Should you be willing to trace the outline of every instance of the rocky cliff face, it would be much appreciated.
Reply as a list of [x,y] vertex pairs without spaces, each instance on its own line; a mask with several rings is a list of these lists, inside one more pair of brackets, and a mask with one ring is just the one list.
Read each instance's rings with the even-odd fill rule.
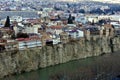
[[101,55],[103,53],[110,53],[112,50],[116,51],[120,49],[120,37],[112,38],[114,39],[107,38],[105,37],[101,38],[94,36],[93,38],[92,36],[90,40],[83,39],[83,38],[78,41],[72,41],[66,44],[60,44],[52,46],[47,46],[40,48],[29,49],[22,51],[6,52],[0,53],[0,76],[1,78],[7,75],[15,74],[16,73],[27,72],[38,69],[39,68],[44,68],[48,66],[52,66],[58,64],[67,62],[73,60],[84,58],[88,57]]

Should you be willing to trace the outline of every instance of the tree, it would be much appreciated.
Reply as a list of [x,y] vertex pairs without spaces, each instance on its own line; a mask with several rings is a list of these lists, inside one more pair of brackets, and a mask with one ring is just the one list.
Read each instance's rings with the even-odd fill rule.
[[17,38],[29,38],[28,34],[26,33],[18,33],[17,36]]
[[68,24],[73,24],[73,19],[71,15],[71,13],[70,15],[69,13]]
[[79,12],[80,13],[85,13],[85,10],[84,9],[80,9]]
[[9,28],[10,28],[10,20],[8,15],[4,26],[4,27]]
[[4,37],[3,36],[3,33],[0,31],[0,38]]

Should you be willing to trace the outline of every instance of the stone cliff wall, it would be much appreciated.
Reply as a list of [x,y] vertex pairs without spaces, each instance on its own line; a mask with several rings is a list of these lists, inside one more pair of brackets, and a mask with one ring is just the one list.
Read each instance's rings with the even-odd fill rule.
[[73,60],[84,58],[88,57],[101,55],[103,53],[110,53],[113,50],[111,50],[112,48],[115,52],[116,51],[120,49],[120,37],[116,37],[112,39],[108,38],[105,37],[101,38],[94,36],[93,38],[92,36],[90,40],[83,39],[83,38],[78,41],[72,41],[66,44],[60,44],[52,46],[45,46],[40,49],[40,48],[29,49],[22,51],[6,52],[0,53],[0,76],[1,78],[7,75],[15,74],[16,73],[27,72],[38,69],[39,68],[44,68],[48,66],[52,66],[58,64],[67,62]]

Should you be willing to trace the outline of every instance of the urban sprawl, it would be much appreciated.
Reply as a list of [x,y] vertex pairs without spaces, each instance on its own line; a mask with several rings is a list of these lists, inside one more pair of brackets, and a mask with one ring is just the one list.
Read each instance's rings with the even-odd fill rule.
[[[26,2],[22,2],[25,0],[13,0],[9,1],[5,0],[6,1],[0,1],[1,5],[0,4],[1,13],[3,13],[3,17],[5,15],[3,18],[1,14],[0,17],[0,52],[2,51],[19,50],[23,50],[31,48],[36,48],[36,47],[40,48],[43,46],[49,45],[64,44],[73,41],[79,40],[83,38],[90,39],[90,36],[92,36],[96,35],[100,37],[104,36],[107,37],[116,36],[120,35],[120,21],[119,8],[118,8],[120,5],[116,5],[116,6],[105,3],[94,2],[88,3],[84,2],[80,3],[74,2],[75,3],[67,2],[53,2],[39,1],[35,0],[32,4],[32,1],[26,0]],[[92,5],[94,4],[95,6]],[[7,15],[5,14],[8,13]]]

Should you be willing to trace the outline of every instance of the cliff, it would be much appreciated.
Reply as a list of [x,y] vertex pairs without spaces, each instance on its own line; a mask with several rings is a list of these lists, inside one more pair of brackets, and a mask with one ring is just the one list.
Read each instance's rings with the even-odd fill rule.
[[45,46],[41,48],[37,48],[29,49],[22,51],[4,52],[0,53],[0,76],[1,78],[5,76],[18,73],[27,72],[38,69],[39,68],[44,68],[48,66],[52,66],[58,64],[67,62],[73,60],[84,58],[88,57],[101,55],[103,53],[111,53],[112,51],[116,51],[120,49],[120,37],[108,38],[104,37],[102,38],[95,36],[93,38],[92,36],[90,40],[87,40],[83,38],[79,39],[81,40],[76,41],[72,41],[66,44],[60,44],[52,46]]

